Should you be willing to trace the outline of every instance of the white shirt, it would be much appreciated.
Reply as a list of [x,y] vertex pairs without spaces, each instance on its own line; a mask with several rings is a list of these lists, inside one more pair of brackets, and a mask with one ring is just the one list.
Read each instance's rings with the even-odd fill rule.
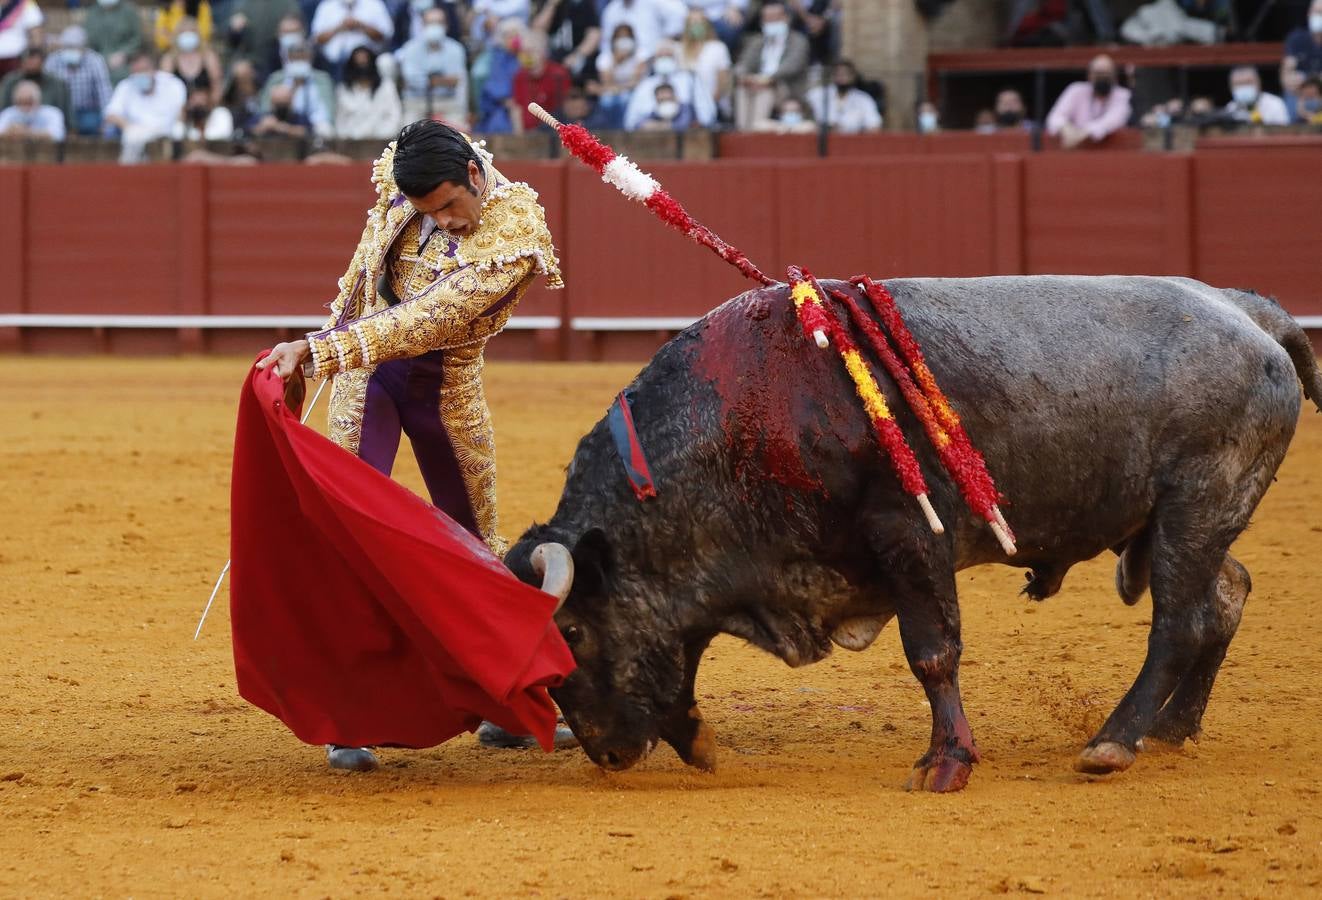
[[389,40],[393,34],[393,21],[387,8],[381,0],[323,0],[317,6],[309,31],[314,39],[337,28],[345,19],[351,17],[370,26],[382,34],[382,42],[371,41],[365,32],[357,30],[338,33],[321,47],[322,54],[331,62],[337,64],[344,62],[355,48],[364,45],[379,51]]
[[131,76],[120,82],[116,87],[104,112],[105,117],[117,116],[121,118],[146,140],[172,135],[175,124],[180,121],[187,94],[184,83],[175,75],[157,70],[154,74],[154,89],[145,95],[135,85]]
[[1265,92],[1261,92],[1252,108],[1246,109],[1232,101],[1226,108],[1227,112],[1237,121],[1246,122],[1252,121],[1252,115],[1255,111],[1261,119],[1260,124],[1267,125],[1289,125],[1291,119],[1288,109],[1283,99],[1278,96]]
[[21,56],[28,45],[28,31],[43,24],[44,17],[35,0],[30,0],[10,26],[0,30],[0,59],[13,59]]
[[31,113],[25,113],[20,107],[12,106],[0,111],[0,136],[15,124],[22,124],[30,131],[46,133],[54,141],[64,141],[66,134],[63,111],[48,105],[37,106]]
[[623,124],[626,130],[634,130],[655,111],[655,89],[664,81],[668,81],[675,91],[676,100],[682,105],[692,105],[695,121],[708,128],[715,122],[716,114],[714,102],[710,94],[692,73],[681,70],[665,77],[654,75],[643,78],[632,92],[625,111]]
[[201,132],[194,124],[181,121],[176,123],[172,135],[177,139],[192,141],[204,140],[209,141],[222,141],[229,140],[233,134],[233,116],[228,108],[221,106],[213,109]]
[[702,84],[706,87],[714,99],[718,99],[719,77],[721,73],[729,71],[732,66],[732,60],[728,49],[723,42],[713,39],[704,43],[699,50],[697,57],[691,62],[687,61],[680,52],[676,57],[682,69],[694,73]]
[[883,119],[873,98],[861,90],[852,87],[842,100],[833,84],[828,84],[809,89],[806,98],[818,123],[829,122],[832,131],[847,134],[876,130],[882,127]]
[[353,88],[343,85],[337,86],[336,119],[335,136],[345,139],[393,138],[400,128],[403,116],[400,98],[393,82],[383,80],[374,93],[364,88]]
[[601,33],[603,50],[598,59],[598,69],[609,66],[610,58],[609,46],[617,26],[627,24],[632,28],[638,53],[645,59],[650,59],[659,40],[663,37],[672,36],[678,33],[674,28],[672,11],[659,0],[610,0],[603,10],[601,16]]

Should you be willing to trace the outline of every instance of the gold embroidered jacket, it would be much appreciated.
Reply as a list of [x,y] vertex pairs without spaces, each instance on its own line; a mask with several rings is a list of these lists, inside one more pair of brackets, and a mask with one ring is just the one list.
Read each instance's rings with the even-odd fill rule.
[[392,174],[394,146],[393,142],[373,167],[379,200],[369,212],[367,224],[323,330],[309,335],[314,379],[395,359],[412,357],[437,349],[450,349],[483,343],[503,328],[536,274],[545,274],[549,288],[563,287],[558,259],[536,192],[525,183],[508,181],[491,163],[490,155],[479,150],[485,177],[478,228],[460,240],[454,256],[438,256],[399,285],[401,301],[392,307],[377,293],[377,281],[389,266],[392,248],[406,256],[411,248],[396,243],[406,236],[416,256],[418,215],[395,185]]

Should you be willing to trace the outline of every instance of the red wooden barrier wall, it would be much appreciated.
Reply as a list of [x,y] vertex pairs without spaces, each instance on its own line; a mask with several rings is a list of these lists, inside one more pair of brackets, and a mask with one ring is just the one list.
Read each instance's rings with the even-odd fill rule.
[[[1322,225],[1322,151],[1223,150],[1192,154],[1007,154],[930,152],[920,142],[914,154],[818,159],[744,159],[652,165],[651,170],[692,212],[777,277],[792,262],[825,276],[960,275],[1061,272],[1187,274],[1221,285],[1252,287],[1275,294],[1295,315],[1322,315],[1322,255],[1314,246]],[[247,168],[71,166],[0,169],[0,313],[320,315],[346,265],[372,197],[366,167],[270,166]],[[571,319],[695,316],[750,286],[714,257],[665,228],[576,163],[509,163],[505,172],[538,188],[563,259],[568,291],[532,291],[519,314],[558,317],[566,323],[561,333],[508,333],[492,346],[501,356],[643,356],[662,338],[658,330],[568,342]],[[250,350],[270,336],[167,331],[18,329],[0,327],[0,345],[31,350]]]

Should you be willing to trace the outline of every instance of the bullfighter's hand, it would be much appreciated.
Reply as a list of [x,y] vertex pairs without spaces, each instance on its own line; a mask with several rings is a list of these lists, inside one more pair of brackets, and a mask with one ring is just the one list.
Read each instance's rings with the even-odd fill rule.
[[261,371],[274,366],[277,375],[286,381],[301,371],[302,363],[310,356],[310,345],[305,339],[292,342],[280,343],[271,350],[270,354],[256,364],[256,368]]

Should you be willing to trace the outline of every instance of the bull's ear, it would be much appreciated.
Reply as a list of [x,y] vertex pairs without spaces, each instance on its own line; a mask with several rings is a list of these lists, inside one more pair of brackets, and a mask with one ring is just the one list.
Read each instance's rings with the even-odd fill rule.
[[574,584],[574,594],[584,597],[601,597],[608,593],[606,589],[614,569],[613,550],[606,533],[600,527],[592,527],[583,533],[572,550],[575,569]]

